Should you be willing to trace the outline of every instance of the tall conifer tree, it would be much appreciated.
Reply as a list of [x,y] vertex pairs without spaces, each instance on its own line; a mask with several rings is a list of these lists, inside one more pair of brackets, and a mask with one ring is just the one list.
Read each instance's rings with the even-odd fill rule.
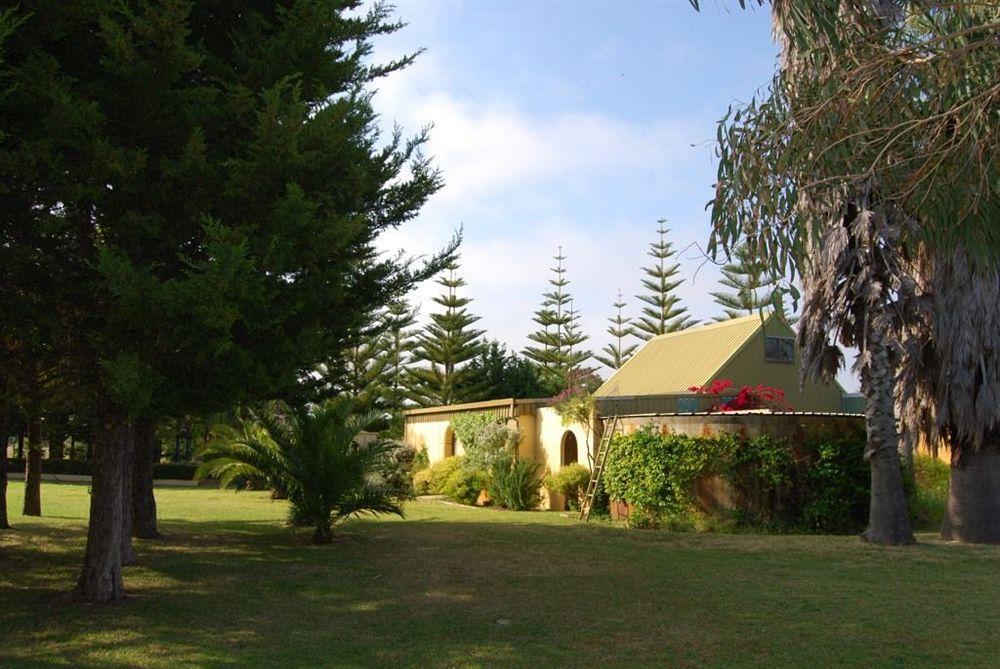
[[578,347],[588,339],[579,329],[579,315],[573,307],[572,297],[566,289],[569,284],[563,264],[565,258],[560,247],[554,259],[558,262],[552,270],[554,277],[548,281],[552,288],[543,295],[543,301],[533,320],[540,328],[527,337],[538,345],[525,347],[524,355],[539,365],[544,380],[559,388],[565,388],[571,372],[580,368],[593,354]]
[[606,331],[612,338],[612,342],[606,345],[603,350],[604,355],[595,354],[595,359],[612,369],[618,369],[633,355],[638,345],[625,343],[627,337],[634,336],[631,320],[623,315],[622,309],[627,305],[623,300],[623,295],[619,288],[617,301],[612,305],[616,310],[616,315],[608,318],[610,324]]
[[469,313],[466,307],[473,300],[458,295],[458,290],[467,284],[456,275],[457,265],[453,263],[446,268],[445,274],[436,281],[445,289],[445,293],[432,299],[444,310],[430,315],[430,321],[418,336],[413,356],[416,364],[408,370],[409,384],[408,396],[423,407],[459,403],[476,397],[480,391],[468,365],[479,353],[483,344],[482,339],[483,331],[471,327],[480,318]]
[[687,308],[680,305],[680,299],[673,293],[684,280],[678,277],[679,264],[671,261],[677,256],[672,245],[667,239],[668,230],[665,219],[659,219],[658,241],[651,243],[647,254],[655,260],[654,265],[641,268],[647,277],[643,279],[643,285],[647,292],[636,296],[640,300],[645,303],[640,316],[634,323],[633,328],[636,336],[644,340],[669,332],[681,330],[693,325],[697,322],[689,316]]
[[382,344],[387,363],[385,370],[386,390],[393,408],[398,409],[402,407],[406,393],[407,369],[411,361],[416,343],[416,332],[413,328],[417,317],[417,310],[405,299],[400,299],[391,303],[386,311],[387,330],[382,340]]
[[724,315],[715,317],[716,322],[753,314],[771,302],[771,292],[765,284],[764,270],[761,264],[752,260],[746,247],[741,245],[736,249],[730,262],[721,268],[722,278],[720,282],[725,289],[711,293],[715,302],[723,308]]

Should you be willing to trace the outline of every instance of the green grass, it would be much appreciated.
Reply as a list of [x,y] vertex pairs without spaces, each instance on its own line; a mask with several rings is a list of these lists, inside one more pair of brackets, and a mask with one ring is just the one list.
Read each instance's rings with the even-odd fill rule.
[[[157,490],[164,541],[137,542],[140,564],[126,570],[127,601],[101,608],[73,603],[69,596],[85,544],[86,486],[45,484],[42,519],[11,517],[17,528],[0,536],[0,666],[216,666],[496,667],[775,666],[995,666],[1000,635],[1000,548],[948,545],[924,535],[915,548],[880,549],[850,537],[681,534],[629,531],[600,523],[583,526],[560,513],[518,513],[456,507],[432,500],[411,503],[406,520],[351,521],[333,546],[312,547],[305,534],[283,527],[284,506],[263,494],[194,489]],[[14,482],[10,492],[12,508],[20,509],[22,486]]]

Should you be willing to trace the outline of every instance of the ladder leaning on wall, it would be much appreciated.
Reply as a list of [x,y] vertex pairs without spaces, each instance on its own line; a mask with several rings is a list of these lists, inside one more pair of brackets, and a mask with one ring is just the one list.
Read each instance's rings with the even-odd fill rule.
[[604,428],[598,451],[595,457],[594,468],[581,506],[579,519],[584,522],[588,521],[599,486],[611,447],[613,438],[618,430],[622,428],[620,417],[616,415],[609,420],[604,419]]

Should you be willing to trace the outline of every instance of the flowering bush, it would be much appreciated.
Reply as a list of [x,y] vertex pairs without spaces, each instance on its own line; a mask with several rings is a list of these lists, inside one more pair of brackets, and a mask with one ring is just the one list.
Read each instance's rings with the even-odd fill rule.
[[[792,407],[784,403],[785,393],[780,389],[760,384],[756,386],[744,386],[730,399],[712,406],[710,411],[717,412],[726,412],[757,409],[768,409],[782,411],[791,411]],[[732,381],[727,379],[717,379],[707,386],[693,386],[688,389],[698,394],[720,397],[733,387]]]

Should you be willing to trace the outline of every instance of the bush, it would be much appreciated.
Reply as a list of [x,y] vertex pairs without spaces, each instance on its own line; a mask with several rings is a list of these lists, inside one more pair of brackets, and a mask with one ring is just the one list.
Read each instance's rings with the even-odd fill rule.
[[917,454],[913,459],[915,490],[911,493],[910,506],[914,524],[922,529],[938,529],[943,521],[947,508],[950,483],[950,468],[948,464],[928,455]]
[[536,508],[541,501],[541,465],[532,461],[515,459],[512,454],[508,453],[495,460],[490,470],[488,491],[492,501],[503,508],[514,510],[528,510]]
[[870,469],[864,458],[865,440],[847,437],[827,440],[813,445],[818,456],[806,473],[805,479],[806,502],[802,513],[804,529],[830,533],[855,533],[863,530],[867,522],[870,491]]
[[494,460],[505,451],[515,451],[520,438],[520,431],[504,426],[495,416],[485,413],[463,413],[452,419],[450,424],[464,450],[470,466],[474,469],[487,471]]
[[[661,524],[667,527],[713,531],[727,529],[734,523],[769,530],[803,529],[826,532],[854,532],[864,527],[867,517],[870,476],[868,466],[862,458],[865,442],[863,434],[804,444],[799,458],[787,442],[765,435],[747,438],[732,434],[704,437],[659,434],[651,424],[631,434],[615,438],[602,482],[611,498],[628,502],[640,513],[650,515],[652,522],[630,517],[630,524]],[[714,475],[728,482],[735,506],[735,519],[719,518],[703,509],[696,494],[697,481]]]
[[449,474],[442,487],[442,493],[451,500],[457,503],[471,505],[475,505],[482,491],[486,486],[485,477],[482,472],[466,466],[459,466]]
[[566,496],[571,509],[578,509],[586,492],[591,476],[590,470],[585,466],[579,463],[574,463],[563,467],[557,472],[546,477],[545,486],[549,489]]
[[454,471],[465,466],[465,458],[462,456],[454,456],[440,460],[428,469],[428,490],[429,494],[444,494],[444,487],[447,480]]
[[415,495],[426,495],[431,494],[431,470],[428,468],[416,472],[413,476],[412,482]]

